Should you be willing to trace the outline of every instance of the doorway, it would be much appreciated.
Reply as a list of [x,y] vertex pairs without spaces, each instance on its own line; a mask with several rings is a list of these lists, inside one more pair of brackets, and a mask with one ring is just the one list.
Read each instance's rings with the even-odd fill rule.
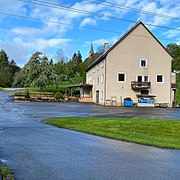
[[96,93],[96,103],[99,104],[99,90],[97,90]]

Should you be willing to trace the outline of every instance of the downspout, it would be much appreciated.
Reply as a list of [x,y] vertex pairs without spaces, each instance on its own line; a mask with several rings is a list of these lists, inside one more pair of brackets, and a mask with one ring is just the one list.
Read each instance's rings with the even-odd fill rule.
[[172,61],[170,61],[170,107],[173,107],[173,103],[172,100],[173,102],[172,97],[172,90],[173,92],[172,87]]
[[106,69],[106,63],[107,65],[106,60],[107,62],[106,57],[105,55],[104,63],[105,61],[104,65],[105,69],[104,82],[104,107],[106,104],[106,78],[107,74]]

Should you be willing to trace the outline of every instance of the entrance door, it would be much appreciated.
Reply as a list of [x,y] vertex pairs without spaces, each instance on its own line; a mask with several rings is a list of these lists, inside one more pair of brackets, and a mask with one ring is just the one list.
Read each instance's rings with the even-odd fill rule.
[[99,91],[100,90],[96,91],[96,103],[99,104]]

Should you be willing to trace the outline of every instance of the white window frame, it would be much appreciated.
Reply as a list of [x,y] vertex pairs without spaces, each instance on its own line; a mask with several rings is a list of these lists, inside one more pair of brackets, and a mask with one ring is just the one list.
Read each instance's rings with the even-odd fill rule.
[[99,84],[100,79],[101,78],[97,77],[97,84]]
[[[120,83],[125,83],[126,81],[126,73],[124,72],[118,72],[117,75],[117,82]],[[124,81],[119,81],[119,74],[124,74]]]
[[103,100],[103,95],[104,97],[103,91],[101,91],[101,100]]
[[101,68],[105,67],[104,66],[104,60],[102,60],[101,64]]
[[[164,82],[164,75],[162,74],[156,74],[156,83],[159,84],[163,84]],[[158,76],[162,76],[162,82],[158,82],[157,79]]]
[[[142,68],[147,68],[148,65],[147,62],[148,64],[147,59],[143,58],[140,59],[140,65],[139,63],[141,69]],[[141,62],[144,61],[145,61],[145,65],[147,66],[141,66]]]
[[101,83],[105,82],[104,81],[104,74],[102,74],[101,77]]
[[[144,82],[150,82],[150,76],[148,75],[144,75]],[[145,76],[149,77],[148,78],[148,79],[149,80],[145,81]]]
[[[138,83],[138,76],[142,76],[142,82],[150,82],[150,76],[149,75],[145,75],[137,74],[136,76],[136,80]],[[145,76],[147,76],[148,77],[148,81],[145,81]]]

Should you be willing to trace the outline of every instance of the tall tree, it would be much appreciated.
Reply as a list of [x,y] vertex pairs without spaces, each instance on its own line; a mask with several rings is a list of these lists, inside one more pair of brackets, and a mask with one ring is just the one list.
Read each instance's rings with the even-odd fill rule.
[[37,52],[33,54],[29,61],[25,66],[25,72],[27,77],[26,81],[28,85],[34,86],[38,86],[39,87],[42,92],[46,86],[49,85],[56,85],[57,81],[58,81],[58,77],[55,73],[53,68],[50,64],[47,57],[40,52]]
[[82,62],[82,56],[80,52],[81,51],[78,51],[77,56],[77,62],[80,63]]
[[13,81],[14,74],[19,70],[19,68],[16,64],[14,60],[13,60],[10,62],[9,63],[8,57],[5,51],[3,50],[1,50],[0,53],[0,86],[6,87],[7,86],[11,86]]

